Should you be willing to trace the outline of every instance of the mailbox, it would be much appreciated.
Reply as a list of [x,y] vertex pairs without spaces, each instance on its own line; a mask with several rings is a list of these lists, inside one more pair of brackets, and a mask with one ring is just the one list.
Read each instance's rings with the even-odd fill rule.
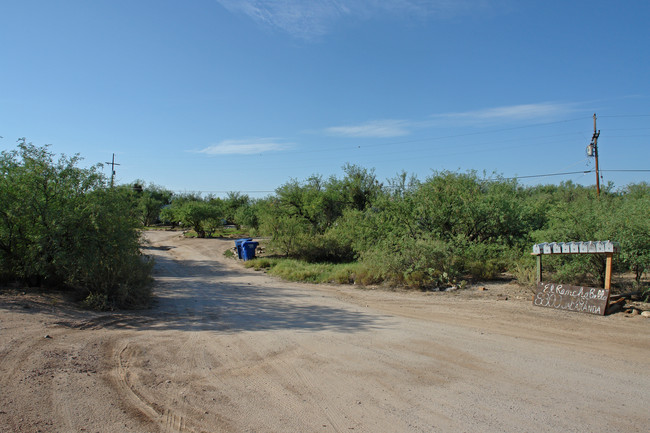
[[588,247],[588,252],[591,253],[597,253],[597,251],[596,242],[590,241]]
[[544,243],[543,252],[545,254],[552,254],[553,250],[553,244],[555,243],[546,243],[545,245]]
[[608,240],[603,242],[604,246],[604,252],[618,253],[620,250],[620,243],[616,242],[613,242]]

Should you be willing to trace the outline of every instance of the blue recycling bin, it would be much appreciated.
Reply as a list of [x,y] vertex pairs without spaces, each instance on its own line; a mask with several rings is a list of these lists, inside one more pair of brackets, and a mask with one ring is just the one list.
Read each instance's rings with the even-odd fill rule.
[[259,244],[258,242],[246,241],[241,244],[242,253],[242,257],[244,261],[250,260],[255,258],[255,253],[256,249]]
[[237,250],[237,254],[239,259],[242,259],[242,245],[243,243],[248,241],[252,241],[252,238],[242,238],[235,240],[235,245]]

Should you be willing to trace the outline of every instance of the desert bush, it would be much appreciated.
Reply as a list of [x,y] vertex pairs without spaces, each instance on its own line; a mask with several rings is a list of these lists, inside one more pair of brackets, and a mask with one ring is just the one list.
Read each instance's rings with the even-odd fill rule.
[[[362,279],[371,284],[387,280],[407,286],[424,288],[452,283],[460,278],[491,279],[506,271],[516,274],[521,282],[531,280],[531,265],[527,260],[532,243],[548,241],[610,240],[621,242],[621,255],[615,262],[616,270],[634,272],[639,284],[650,266],[650,219],[648,215],[650,188],[647,184],[632,185],[616,193],[611,184],[604,186],[599,200],[593,188],[566,182],[556,185],[524,187],[513,181],[494,176],[490,179],[481,178],[475,173],[436,172],[422,182],[403,173],[388,182],[387,189],[378,183],[373,172],[347,164],[344,178],[312,176],[303,182],[292,180],[276,190],[276,194],[258,208],[259,233],[271,237],[270,249],[284,256],[314,263],[357,263],[362,265],[353,277],[344,273],[339,279],[358,282]],[[549,260],[544,269],[569,282],[603,283],[605,270],[604,257],[595,255],[587,257],[566,257]]]
[[288,257],[296,257],[299,246],[311,233],[308,221],[299,216],[293,216],[273,211],[271,211],[262,216],[262,228],[263,232],[271,235],[269,246],[270,250]]
[[204,238],[211,235],[217,230],[223,227],[224,211],[219,201],[209,200],[203,200],[197,197],[178,197],[172,201],[171,205],[162,209],[160,213],[160,218],[164,221],[174,226],[179,224],[191,228],[199,238]]
[[273,257],[274,258],[268,257],[257,257],[257,258],[250,260],[244,262],[244,267],[252,268],[258,271],[261,270],[267,270],[272,268],[283,261],[281,259]]
[[457,259],[462,271],[470,277],[479,280],[490,280],[494,279],[507,270],[513,267],[514,263],[521,254],[520,249],[516,247],[501,243],[475,242],[464,242],[456,241],[454,247],[455,253],[458,257]]
[[512,274],[517,282],[521,285],[530,287],[534,287],[536,284],[536,264],[534,259],[529,256],[525,256],[512,263],[509,269]]
[[617,198],[614,218],[610,221],[612,238],[618,240],[621,245],[620,257],[624,266],[635,274],[636,284],[640,286],[642,275],[650,269],[650,186],[647,182],[634,185],[630,185],[624,190],[624,194]]
[[[557,200],[548,211],[548,222],[543,229],[533,233],[536,242],[596,240],[611,240],[621,242],[621,251],[615,262],[616,270],[629,270],[635,273],[638,285],[641,277],[650,264],[650,217],[647,212],[650,207],[650,194],[644,193],[647,187],[642,184],[632,186],[618,193],[606,192],[598,199],[592,190],[571,188],[573,194],[564,194],[570,197],[570,201]],[[605,257],[601,255],[586,255],[584,256],[562,256],[548,260],[546,265],[551,272],[557,272],[556,278],[578,284],[595,284],[603,286],[605,278]]]
[[0,265],[11,278],[32,285],[48,288],[72,288],[82,299],[92,294],[97,299],[106,299],[106,305],[121,307],[140,305],[148,301],[151,264],[141,255],[139,247],[140,227],[130,188],[107,188],[105,179],[96,166],[85,169],[77,167],[81,157],[60,157],[57,161],[47,147],[37,147],[21,138],[17,150],[1,152],[0,158]]
[[375,247],[362,255],[362,263],[375,270],[382,269],[382,280],[387,280],[408,287],[422,289],[452,285],[460,274],[460,270],[457,266],[451,245],[443,241],[431,238],[421,239],[404,238],[397,240],[388,240],[380,243]]
[[140,180],[136,180],[132,185],[136,209],[136,213],[143,226],[150,226],[160,222],[160,214],[163,207],[170,204],[173,194],[172,192],[161,187],[153,184],[146,186],[144,181]]

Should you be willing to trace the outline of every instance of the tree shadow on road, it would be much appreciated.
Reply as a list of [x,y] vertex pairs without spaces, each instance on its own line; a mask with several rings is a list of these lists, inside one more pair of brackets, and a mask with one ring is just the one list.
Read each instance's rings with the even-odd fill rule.
[[262,283],[247,283],[245,277],[251,275],[251,270],[229,269],[222,265],[211,261],[175,261],[163,256],[157,257],[158,293],[157,304],[148,315],[157,318],[150,327],[170,329],[194,330],[246,331],[288,329],[311,331],[330,330],[345,332],[364,330],[385,326],[385,318],[359,311],[360,307],[335,301],[329,297],[325,298],[318,292],[311,293],[301,290],[286,287],[280,282],[271,279],[255,278]]
[[[23,309],[25,313],[43,313],[55,317],[51,324],[77,329],[107,329],[201,331],[215,331],[224,333],[277,330],[356,332],[389,327],[389,319],[385,316],[360,311],[362,307],[345,303],[316,290],[312,293],[260,275],[246,269],[230,268],[216,261],[176,261],[160,249],[161,254],[156,255],[154,302],[150,309],[145,310],[99,313],[63,305],[32,304],[31,308],[24,308],[23,304],[0,302],[0,308]],[[250,283],[251,274],[255,283]]]

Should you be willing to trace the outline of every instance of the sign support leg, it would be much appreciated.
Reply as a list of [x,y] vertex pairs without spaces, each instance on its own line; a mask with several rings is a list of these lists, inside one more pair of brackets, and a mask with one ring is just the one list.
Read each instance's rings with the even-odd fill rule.
[[608,290],[611,288],[612,272],[612,265],[613,253],[606,253],[606,269],[605,282],[605,286],[604,288]]

